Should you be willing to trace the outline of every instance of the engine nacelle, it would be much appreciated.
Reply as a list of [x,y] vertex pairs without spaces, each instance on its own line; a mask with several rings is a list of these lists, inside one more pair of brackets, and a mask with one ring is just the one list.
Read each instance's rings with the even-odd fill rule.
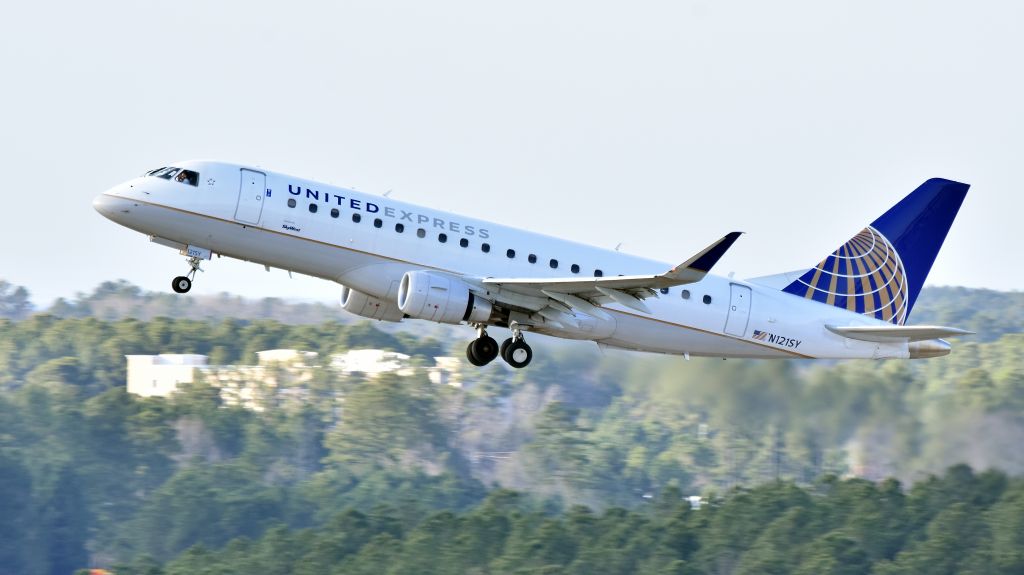
[[442,274],[422,271],[412,271],[404,274],[399,287],[397,300],[400,311],[410,317],[429,320],[441,323],[458,324],[463,321],[474,323],[487,321],[493,311],[491,302],[472,293],[466,283],[456,278]]
[[365,317],[384,321],[397,322],[403,320],[403,313],[395,303],[383,301],[377,298],[350,288],[343,285],[340,299],[341,307],[348,312]]

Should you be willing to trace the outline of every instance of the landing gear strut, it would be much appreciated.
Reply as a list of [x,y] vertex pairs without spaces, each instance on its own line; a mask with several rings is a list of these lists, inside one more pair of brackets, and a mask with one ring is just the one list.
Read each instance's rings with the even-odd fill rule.
[[498,344],[494,339],[487,335],[485,325],[477,326],[478,337],[469,344],[467,348],[467,358],[474,366],[483,366],[494,360],[499,354]]
[[191,269],[185,276],[181,276],[175,277],[172,281],[172,288],[175,293],[185,293],[189,292],[192,286],[192,282],[197,271],[201,271],[200,266],[201,258],[193,256],[186,259]]
[[499,352],[503,360],[512,367],[518,369],[525,367],[532,361],[532,348],[526,343],[521,330],[516,322],[512,322],[511,326],[512,330],[512,337],[504,341],[501,346]]

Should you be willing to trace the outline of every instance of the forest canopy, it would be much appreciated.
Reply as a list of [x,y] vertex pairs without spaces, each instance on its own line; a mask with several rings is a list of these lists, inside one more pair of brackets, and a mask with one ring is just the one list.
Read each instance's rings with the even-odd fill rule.
[[[460,355],[465,342],[359,322],[284,323],[269,319],[96,318],[86,313],[51,314],[24,308],[27,295],[6,284],[7,309],[21,310],[0,321],[0,573],[69,573],[85,567],[106,567],[122,573],[815,573],[1020,572],[1024,567],[1024,484],[1019,477],[1024,467],[1024,321],[1002,307],[1021,295],[967,290],[963,298],[944,297],[960,288],[926,289],[914,314],[969,328],[979,322],[1001,331],[959,341],[952,355],[934,360],[877,362],[721,361],[597,352],[591,345],[537,338],[544,351],[527,370],[465,368],[461,388],[430,382],[424,369],[439,355]],[[201,378],[168,397],[142,398],[125,393],[125,354],[203,353],[215,364],[254,363],[255,352],[277,347],[316,351],[322,357],[356,348],[388,349],[411,355],[412,375],[370,377],[321,368],[304,384],[303,401],[271,401],[262,412],[226,404],[218,389]],[[148,295],[120,287],[118,309],[146,309]],[[928,300],[975,302],[974,316]]]

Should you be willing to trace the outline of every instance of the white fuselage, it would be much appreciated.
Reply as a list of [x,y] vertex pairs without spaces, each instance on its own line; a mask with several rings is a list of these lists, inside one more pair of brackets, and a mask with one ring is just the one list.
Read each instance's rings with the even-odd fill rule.
[[[667,268],[667,264],[372,195],[236,164],[196,161],[174,164],[199,173],[198,186],[154,177],[139,177],[108,190],[94,201],[95,208],[112,220],[174,247],[196,246],[223,255],[334,281],[385,301],[394,301],[403,274],[412,270],[434,270],[466,278],[502,277],[543,278],[590,277],[599,269],[605,277],[657,273]],[[708,275],[700,282],[669,288],[669,293],[647,300],[650,315],[612,303],[603,305],[613,320],[598,327],[583,322],[580,326],[550,325],[539,318],[522,321],[530,330],[565,338],[593,340],[606,346],[662,353],[720,357],[905,358],[909,356],[907,342],[880,343],[848,339],[830,332],[824,325],[886,325],[877,319],[803,298],[755,283]],[[258,178],[246,182],[244,174]]]

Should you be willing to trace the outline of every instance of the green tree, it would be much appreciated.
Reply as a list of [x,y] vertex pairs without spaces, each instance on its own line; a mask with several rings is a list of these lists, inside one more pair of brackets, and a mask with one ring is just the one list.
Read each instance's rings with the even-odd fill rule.
[[856,540],[839,531],[828,533],[816,539],[807,546],[803,553],[803,559],[793,572],[798,575],[867,575],[871,570],[871,563],[867,554],[859,545]]
[[326,436],[325,443],[328,450],[327,462],[345,471],[361,473],[375,469],[395,467],[404,461],[414,463],[418,460],[424,462],[429,455],[447,449],[448,431],[438,414],[431,384],[422,378],[402,378],[389,373],[353,388],[346,398],[341,423]]
[[29,572],[31,547],[29,538],[34,530],[35,518],[31,505],[32,479],[27,469],[17,460],[0,451],[0,575],[18,575]]
[[7,281],[0,279],[0,318],[6,318],[16,320],[23,319],[31,313],[32,309],[29,293],[23,286],[15,286]]

